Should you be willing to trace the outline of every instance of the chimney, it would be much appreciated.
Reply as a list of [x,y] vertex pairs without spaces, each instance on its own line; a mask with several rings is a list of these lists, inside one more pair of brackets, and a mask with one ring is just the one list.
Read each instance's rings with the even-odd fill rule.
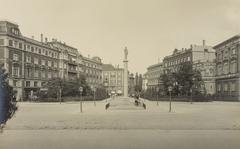
[[48,42],[48,38],[45,38],[45,43],[47,43]]
[[32,39],[34,39],[34,36],[32,36]]
[[203,46],[205,46],[205,40],[203,40]]
[[41,41],[43,44],[43,34],[41,34]]

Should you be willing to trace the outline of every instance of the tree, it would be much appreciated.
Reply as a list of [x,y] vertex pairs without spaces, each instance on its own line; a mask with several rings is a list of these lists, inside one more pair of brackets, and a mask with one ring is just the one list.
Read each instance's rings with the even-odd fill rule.
[[204,83],[203,84],[201,73],[197,70],[193,69],[192,64],[191,62],[184,62],[186,63],[181,63],[178,67],[176,72],[171,72],[165,73],[160,76],[161,81],[162,80],[164,88],[164,91],[167,95],[168,91],[168,87],[171,86],[173,87],[173,91],[172,91],[174,95],[189,95],[191,88],[194,92],[194,95],[199,94],[200,94],[200,91]]
[[4,70],[3,65],[0,65],[0,124],[6,123],[6,121],[12,117],[16,111],[17,109],[16,102],[13,102],[12,100],[13,94],[13,90],[11,86],[9,86],[7,78],[8,78],[8,73],[7,75],[5,68]]

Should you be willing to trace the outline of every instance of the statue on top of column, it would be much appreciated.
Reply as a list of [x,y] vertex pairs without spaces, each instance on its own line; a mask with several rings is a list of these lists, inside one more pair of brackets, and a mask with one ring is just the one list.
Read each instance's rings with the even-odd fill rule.
[[127,61],[128,50],[126,46],[124,50],[125,58]]

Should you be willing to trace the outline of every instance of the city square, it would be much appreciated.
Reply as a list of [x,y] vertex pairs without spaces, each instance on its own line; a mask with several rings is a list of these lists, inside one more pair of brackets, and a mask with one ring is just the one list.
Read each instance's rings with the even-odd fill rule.
[[7,124],[3,134],[0,134],[0,148],[9,149],[14,148],[25,149],[29,148],[33,149],[44,148],[80,148],[108,148],[180,148],[205,148],[218,149],[229,148],[234,149],[239,147],[240,127],[240,120],[239,116],[240,108],[240,103],[230,102],[200,102],[191,104],[188,102],[173,102],[173,111],[169,114],[169,102],[159,102],[158,106],[155,101],[145,101],[147,109],[137,109],[133,107],[128,109],[113,109],[105,110],[106,100],[97,102],[95,107],[93,101],[83,102],[83,112],[79,112],[79,102],[55,103],[19,103],[19,110],[15,116]]
[[224,0],[201,1],[185,0],[141,0],[63,0],[59,1],[51,0],[9,0],[4,2],[0,1],[3,6],[0,10],[0,34],[0,149],[75,149],[79,148],[118,149],[160,149],[240,149],[240,143],[240,19],[239,2],[235,0],[224,1]]

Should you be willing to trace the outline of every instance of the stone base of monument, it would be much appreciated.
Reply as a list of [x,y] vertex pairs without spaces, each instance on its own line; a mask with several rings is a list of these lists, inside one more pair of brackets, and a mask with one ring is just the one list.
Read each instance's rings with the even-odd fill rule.
[[[145,109],[146,107],[146,105],[142,102],[139,100],[138,104],[134,98],[124,97],[116,97],[114,98],[113,98],[106,104],[107,110],[141,110]],[[145,108],[144,107],[143,105],[145,105]]]

